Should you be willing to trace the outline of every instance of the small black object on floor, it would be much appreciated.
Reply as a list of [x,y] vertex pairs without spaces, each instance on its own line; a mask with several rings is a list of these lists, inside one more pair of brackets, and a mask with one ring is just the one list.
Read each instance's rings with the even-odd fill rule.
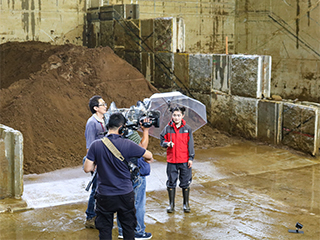
[[288,232],[291,233],[299,233],[303,234],[305,232],[303,231],[299,231],[299,229],[302,229],[303,225],[301,223],[297,222],[295,226],[295,227],[298,229],[294,230],[289,229]]

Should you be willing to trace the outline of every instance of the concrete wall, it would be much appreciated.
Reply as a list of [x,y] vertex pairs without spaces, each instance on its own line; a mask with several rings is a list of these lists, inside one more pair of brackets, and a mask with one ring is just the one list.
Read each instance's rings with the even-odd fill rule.
[[300,0],[292,1],[262,0],[258,1],[252,0],[246,0],[244,1],[237,1],[235,28],[235,53],[241,53],[263,55],[271,55],[273,59],[271,89],[271,94],[281,95],[283,98],[292,99],[306,100],[320,103],[320,7],[319,0]]
[[272,60],[270,56],[246,55],[231,55],[231,69],[230,71],[232,75],[231,77],[232,81],[230,87],[230,94],[248,97],[257,98],[270,98],[270,90],[271,64]]
[[318,154],[320,145],[319,142],[320,141],[319,136],[320,131],[319,126],[320,108],[316,106],[309,105],[305,105],[298,103],[283,102],[282,121],[282,143],[292,148],[301,150],[301,151],[310,153],[314,155]]
[[[154,76],[154,85],[164,92],[175,90],[183,91],[187,89],[186,94],[201,101],[207,106],[208,118],[209,122],[215,127],[236,136],[240,136],[249,139],[254,139],[273,144],[281,144],[312,155],[319,155],[320,141],[320,104],[309,102],[294,102],[289,100],[275,101],[270,98],[271,64],[271,56],[245,55],[232,55],[198,54],[159,52],[161,53],[140,53],[141,69],[150,76]],[[157,64],[152,64],[144,59],[147,55],[147,57]]]
[[[226,53],[226,36],[228,36],[229,49],[229,53],[234,53],[234,32],[235,14],[236,0],[228,0],[212,1],[208,0],[200,1],[190,1],[172,0],[168,1],[154,0],[146,0],[142,1],[132,1],[140,5],[140,19],[172,17],[184,18],[186,27],[185,31],[186,39],[186,51],[193,53],[201,52],[204,53]],[[131,4],[132,0],[104,0],[103,4],[107,5],[112,4]]]
[[[122,51],[115,52],[144,73],[147,79],[161,91],[181,90],[205,103],[208,108],[208,119],[215,126],[234,135],[238,135],[250,139],[259,139],[274,144],[283,144],[304,152],[314,155],[319,154],[319,106],[308,107],[297,104],[287,107],[287,101],[276,103],[271,100],[271,96],[279,92],[274,92],[274,86],[272,82],[272,68],[274,61],[271,56],[263,55],[250,55],[236,54],[232,55],[222,54],[201,54],[176,52],[174,47],[170,47],[174,40],[172,32],[172,23],[168,24],[167,18],[157,18],[162,28],[155,28],[154,19],[149,19],[151,28],[150,32],[155,31],[161,38],[155,37],[156,33],[150,34],[154,39],[148,39],[153,47],[149,53],[139,53],[138,49],[131,48],[132,53],[123,43]],[[137,36],[141,37],[145,27],[140,22],[136,24]],[[157,40],[169,46],[158,51],[155,47]],[[307,96],[311,99],[316,99],[320,92],[313,92]],[[306,124],[303,113],[313,119]],[[126,39],[120,35],[126,34],[124,29],[117,39]],[[297,121],[294,113],[300,113]],[[118,41],[113,41],[114,46],[118,45]],[[290,84],[298,83],[291,79]],[[145,40],[139,39],[139,44]],[[281,96],[285,95],[281,89]],[[288,91],[297,89],[294,87]],[[186,35],[186,45],[188,36]]]
[[207,110],[210,111],[209,118],[210,123],[217,128],[225,131],[235,136],[240,136],[249,139],[257,139],[258,124],[258,120],[257,116],[258,112],[258,99],[238,96],[234,96],[217,91],[213,90],[211,96],[211,102],[210,107],[212,107]]
[[[285,101],[278,101],[229,95],[219,91],[213,90],[211,96],[210,104],[206,103],[206,107],[211,106],[208,110],[209,121],[217,128],[228,132],[233,135],[244,137],[248,139],[257,139],[260,141],[276,145],[280,144],[315,156],[319,156],[320,144],[320,104],[298,102],[296,103]],[[198,93],[197,98],[200,98]]]
[[11,41],[37,41],[50,42],[54,44],[59,44],[70,43],[79,45],[83,45],[83,36],[85,24],[85,13],[87,6],[86,0],[58,0],[54,1],[40,0],[7,0],[5,1],[0,1],[0,43]]
[[23,191],[23,138],[22,133],[18,131],[6,126],[0,124],[0,199],[5,198],[11,197],[16,198],[21,198]]
[[[273,57],[272,78],[270,89],[271,95],[279,95],[287,99],[296,99],[320,103],[320,27],[320,21],[319,0],[301,0],[292,2],[272,0],[255,1],[251,0],[239,1],[235,0],[207,1],[151,1],[134,1],[140,5],[140,19],[163,17],[180,17],[184,19],[186,30],[185,51],[191,53],[226,53],[226,37],[228,37],[228,54],[268,55]],[[133,1],[126,0],[104,0],[100,4],[129,4]]]

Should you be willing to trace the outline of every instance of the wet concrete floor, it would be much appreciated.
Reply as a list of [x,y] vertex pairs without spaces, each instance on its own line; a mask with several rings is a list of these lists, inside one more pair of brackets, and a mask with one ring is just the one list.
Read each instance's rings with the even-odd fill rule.
[[[166,166],[165,157],[155,156],[156,161],[152,165],[151,175],[147,178],[146,231],[153,233],[153,239],[165,240],[232,239],[320,239],[320,159],[310,157],[271,147],[250,142],[244,142],[230,146],[196,151],[196,159],[193,166],[193,182],[191,186],[190,200],[191,214],[183,213],[182,206],[182,195],[181,190],[177,188],[176,205],[176,211],[172,214],[165,213],[168,201],[165,183],[166,179],[165,170]],[[50,173],[38,175],[28,175],[24,177],[25,188],[23,198],[31,210],[8,212],[0,214],[0,239],[98,239],[98,230],[84,228],[87,193],[84,189],[90,176],[82,172],[81,167],[61,170]],[[295,226],[297,222],[302,223],[304,234],[289,233],[288,229],[296,230]],[[117,239],[117,227],[113,232],[113,239]],[[0,204],[0,210],[5,205],[3,200]]]

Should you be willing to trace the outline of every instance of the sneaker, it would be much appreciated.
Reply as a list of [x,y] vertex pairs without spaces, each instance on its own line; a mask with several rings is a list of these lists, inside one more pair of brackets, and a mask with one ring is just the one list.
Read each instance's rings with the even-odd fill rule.
[[123,239],[123,235],[120,235],[119,233],[118,238],[119,239]]
[[152,234],[147,232],[143,233],[144,234],[140,233],[136,233],[135,236],[135,240],[152,239],[150,238],[152,238]]
[[90,228],[95,229],[96,227],[95,226],[95,222],[96,216],[90,219],[87,219],[85,225],[86,228]]

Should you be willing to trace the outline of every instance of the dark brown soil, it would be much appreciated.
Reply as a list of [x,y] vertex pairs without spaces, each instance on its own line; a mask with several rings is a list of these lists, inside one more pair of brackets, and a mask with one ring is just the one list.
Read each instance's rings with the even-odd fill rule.
[[[0,123],[22,132],[24,139],[24,173],[42,173],[62,168],[81,165],[82,159],[86,152],[84,133],[86,121],[91,115],[88,106],[89,98],[95,95],[101,95],[108,104],[114,101],[118,107],[128,107],[159,91],[151,85],[147,81],[139,71],[113,53],[109,47],[91,49],[82,46],[66,45],[59,46],[41,42],[11,42],[0,45],[0,61],[1,67],[0,78]],[[237,141],[206,125],[194,134],[196,148],[203,148],[226,145]],[[149,149],[155,153],[161,154],[165,151],[160,148],[158,139],[150,138]]]

